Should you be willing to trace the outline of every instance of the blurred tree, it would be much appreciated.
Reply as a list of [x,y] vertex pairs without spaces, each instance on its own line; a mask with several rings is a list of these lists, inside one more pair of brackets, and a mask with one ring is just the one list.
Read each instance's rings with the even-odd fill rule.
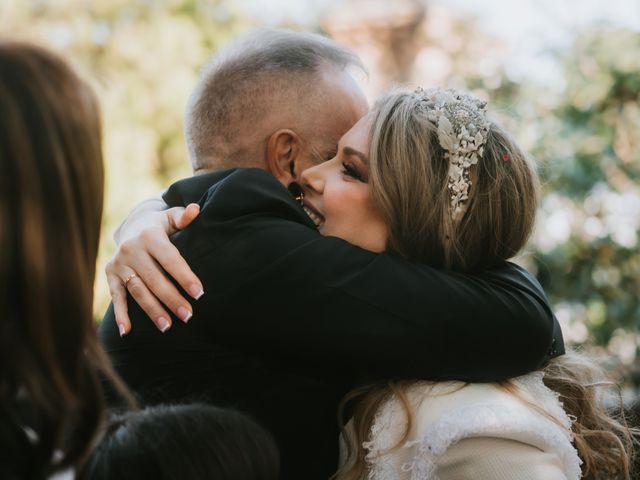
[[479,29],[473,18],[438,4],[421,0],[404,0],[392,4],[381,0],[345,0],[327,12],[321,21],[322,28],[339,41],[350,47],[359,54],[370,74],[362,87],[372,101],[389,88],[399,84],[438,86],[471,90],[478,95],[491,100],[495,109],[511,105],[518,100],[519,88],[505,73],[505,46],[501,41]]
[[566,85],[560,96],[553,97],[556,104],[549,107],[549,95],[539,92],[536,110],[540,127],[539,136],[532,150],[535,156],[542,161],[542,171],[547,193],[543,201],[539,227],[533,242],[535,253],[533,261],[541,281],[566,326],[569,340],[608,346],[610,351],[628,362],[634,359],[638,345],[636,333],[640,318],[640,254],[638,247],[640,224],[640,55],[640,33],[621,30],[586,31],[577,38],[571,51],[560,57],[565,73]]
[[252,26],[230,1],[215,0],[47,0],[31,0],[18,2],[0,2],[0,30],[6,36],[37,41],[60,51],[93,81],[103,109],[106,192],[103,231],[96,284],[96,315],[100,319],[110,298],[102,270],[114,247],[111,237],[115,228],[132,206],[142,199],[165,188],[171,181],[191,174],[183,139],[182,122],[184,106],[204,63],[227,39]]

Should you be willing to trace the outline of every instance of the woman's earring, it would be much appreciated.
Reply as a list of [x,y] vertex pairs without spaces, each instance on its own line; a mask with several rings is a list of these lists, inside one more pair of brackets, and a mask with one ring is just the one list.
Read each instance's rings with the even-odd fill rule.
[[289,185],[288,189],[289,191],[300,204],[303,205],[304,195],[304,193],[302,189],[298,183],[294,182],[293,182]]

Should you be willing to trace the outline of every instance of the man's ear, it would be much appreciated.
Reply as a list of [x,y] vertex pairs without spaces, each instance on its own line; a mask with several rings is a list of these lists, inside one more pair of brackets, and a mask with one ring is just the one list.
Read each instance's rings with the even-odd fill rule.
[[295,163],[297,158],[301,151],[301,139],[295,132],[289,129],[280,129],[272,134],[267,141],[267,168],[283,185],[287,186],[295,180]]

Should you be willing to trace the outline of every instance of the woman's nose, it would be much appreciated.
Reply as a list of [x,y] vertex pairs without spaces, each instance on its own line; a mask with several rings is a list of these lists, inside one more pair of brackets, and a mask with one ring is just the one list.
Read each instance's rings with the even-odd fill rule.
[[320,164],[313,167],[309,168],[305,170],[301,173],[300,178],[301,185],[304,190],[312,190],[318,193],[322,193],[324,186],[324,171],[323,167],[327,164]]

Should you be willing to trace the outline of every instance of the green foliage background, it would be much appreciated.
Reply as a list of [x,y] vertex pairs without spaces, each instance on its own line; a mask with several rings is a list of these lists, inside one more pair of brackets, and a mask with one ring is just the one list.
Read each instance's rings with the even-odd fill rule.
[[[585,325],[587,343],[610,346],[610,352],[630,361],[637,349],[637,327],[640,320],[640,253],[638,246],[640,223],[640,53],[640,33],[620,30],[596,30],[579,34],[572,49],[558,57],[564,67],[566,85],[546,113],[540,102],[532,102],[538,115],[526,121],[540,121],[540,136],[530,149],[542,162],[547,195],[543,202],[541,227],[538,231],[534,261],[540,279],[555,304],[560,306],[558,313],[565,316],[568,323]],[[564,236],[554,243],[545,241],[545,220],[558,214],[559,210],[569,226]]]
[[103,114],[106,192],[102,239],[96,282],[96,317],[100,319],[109,301],[108,288],[103,274],[104,266],[115,250],[112,234],[119,223],[136,203],[164,189],[173,181],[191,174],[184,142],[182,123],[184,105],[197,80],[200,69],[221,44],[253,25],[235,10],[233,3],[214,0],[109,0],[85,1],[74,0],[14,1],[8,2],[0,0],[0,33],[5,37],[32,40],[58,50],[81,70],[92,83],[100,99]]
[[[636,331],[640,318],[640,253],[638,247],[640,217],[640,32],[595,29],[579,33],[571,49],[556,54],[564,72],[564,85],[551,89],[511,81],[501,64],[492,69],[479,68],[474,56],[480,42],[484,56],[495,44],[473,29],[473,21],[462,18],[455,22],[450,34],[458,37],[457,47],[446,52],[454,66],[449,83],[485,92],[504,113],[504,121],[539,161],[545,185],[539,224],[527,254],[520,260],[536,272],[553,302],[570,341],[592,345],[621,359],[623,364],[633,365],[638,345]],[[182,111],[204,61],[226,40],[258,25],[229,1],[217,0],[48,0],[13,2],[0,0],[0,30],[3,36],[32,39],[61,50],[93,81],[103,107],[107,193],[99,271],[115,249],[110,237],[118,223],[135,203],[165,188],[171,181],[190,174],[182,131]],[[96,282],[96,314],[100,317],[108,302],[108,291],[102,274]],[[421,40],[436,47],[441,38],[430,38],[427,31]]]

